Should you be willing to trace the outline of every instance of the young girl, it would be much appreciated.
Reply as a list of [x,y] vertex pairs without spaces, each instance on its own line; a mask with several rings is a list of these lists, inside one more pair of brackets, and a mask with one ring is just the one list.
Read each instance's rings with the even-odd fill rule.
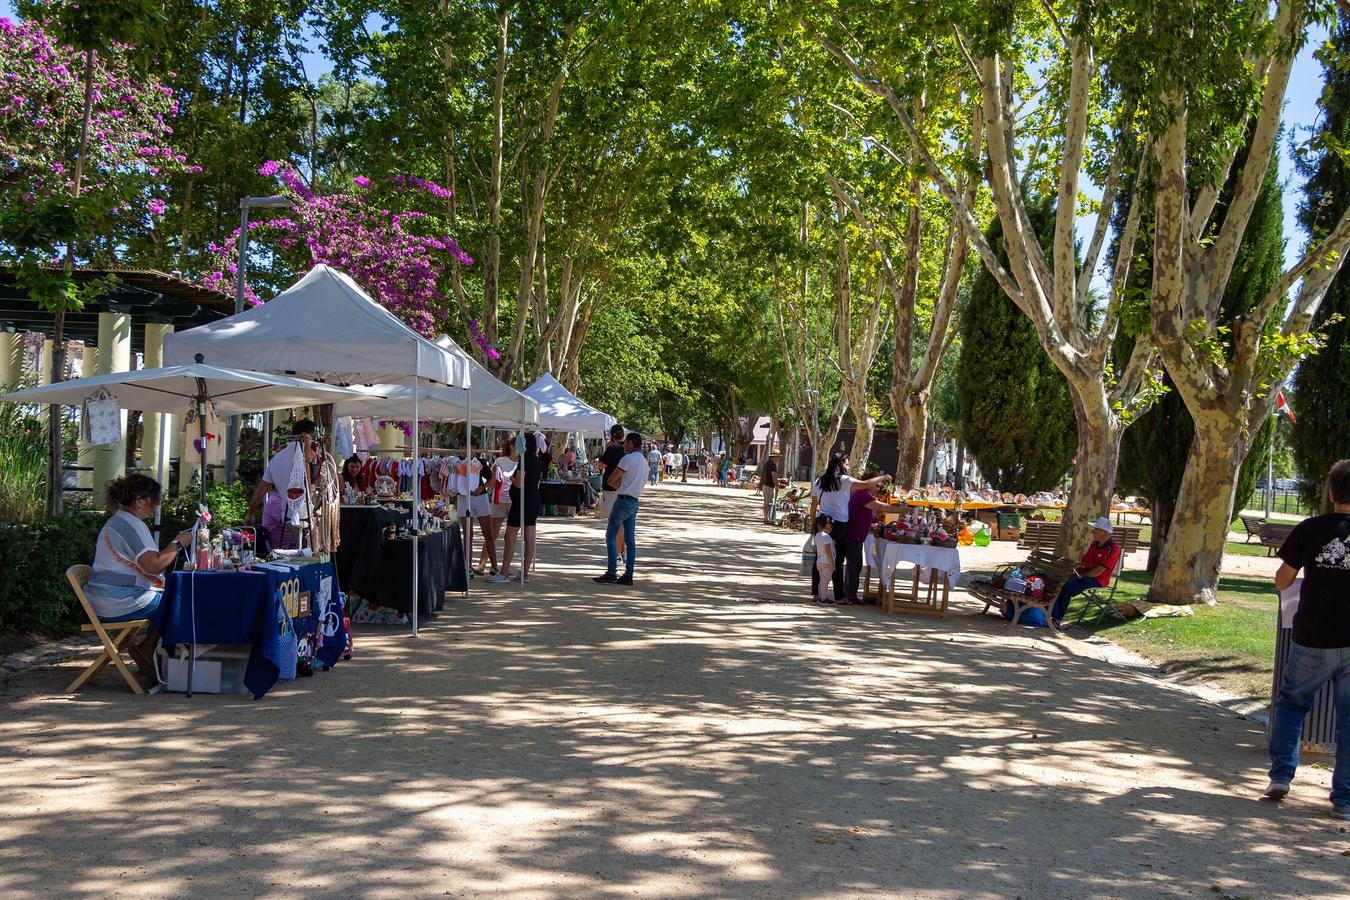
[[816,516],[813,540],[816,548],[816,564],[819,578],[816,602],[823,605],[830,605],[835,602],[829,595],[836,563],[834,542],[830,534],[833,524],[832,519],[823,513]]

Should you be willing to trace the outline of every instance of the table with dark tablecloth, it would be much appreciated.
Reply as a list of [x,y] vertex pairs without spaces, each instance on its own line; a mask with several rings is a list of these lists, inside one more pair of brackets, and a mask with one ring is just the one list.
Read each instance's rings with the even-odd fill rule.
[[340,585],[343,591],[374,599],[381,589],[383,535],[387,526],[406,526],[411,515],[406,511],[387,509],[381,506],[342,506],[340,513],[340,544],[333,557]]
[[[412,537],[383,539],[385,526],[402,524],[407,520],[401,513],[377,507],[343,507],[341,515],[341,543],[335,556],[339,580],[344,591],[358,595],[375,604],[405,613],[412,611]],[[457,523],[441,531],[423,533],[419,539],[419,614],[429,614],[442,608],[446,591],[463,592],[467,590],[462,541]]]
[[563,482],[542,482],[539,487],[540,503],[545,506],[561,507],[575,507],[579,515],[585,505],[587,493],[585,484],[578,482],[571,483]]
[[264,696],[278,680],[283,649],[281,623],[285,617],[281,586],[298,578],[300,590],[311,592],[311,615],[292,619],[296,635],[321,634],[323,643],[314,657],[328,669],[335,665],[346,646],[347,637],[332,563],[316,563],[288,568],[287,572],[259,569],[236,572],[176,572],[167,577],[163,600],[151,619],[167,647],[182,644],[246,644],[252,647],[243,682],[256,699]]

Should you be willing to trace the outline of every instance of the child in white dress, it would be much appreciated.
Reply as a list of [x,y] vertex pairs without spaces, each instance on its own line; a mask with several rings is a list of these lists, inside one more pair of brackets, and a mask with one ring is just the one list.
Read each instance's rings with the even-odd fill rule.
[[831,605],[835,602],[830,595],[833,574],[836,566],[835,545],[830,533],[833,526],[832,520],[827,514],[817,514],[815,522],[815,531],[813,539],[816,551],[816,565],[819,577],[816,602],[823,605]]

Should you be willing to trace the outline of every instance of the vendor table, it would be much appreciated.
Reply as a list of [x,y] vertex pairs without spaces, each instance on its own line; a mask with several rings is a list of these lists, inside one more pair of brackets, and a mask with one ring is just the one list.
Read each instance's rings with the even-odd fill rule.
[[[341,542],[334,558],[337,574],[344,590],[358,595],[373,603],[405,613],[412,613],[411,537],[384,539],[386,526],[406,524],[407,517],[402,510],[389,510],[382,507],[343,506],[340,520]],[[445,591],[467,591],[462,540],[457,522],[438,532],[426,532],[419,537],[419,614],[431,614],[443,607]]]
[[[870,580],[872,572],[878,573],[878,604],[888,612],[908,611],[945,617],[948,607],[950,588],[958,579],[961,571],[959,551],[954,548],[879,540],[870,534],[864,542],[865,577],[863,591],[870,595]],[[909,596],[897,595],[894,582],[896,570],[901,563],[910,563],[913,567],[913,579]],[[921,595],[921,583],[925,586]]]
[[294,634],[322,636],[323,646],[317,649],[314,657],[330,669],[346,649],[347,637],[332,563],[313,564],[234,571],[208,572],[174,572],[167,578],[162,602],[151,619],[166,646],[209,644],[252,645],[243,683],[256,699],[265,695],[278,680],[283,655],[288,651],[281,632],[286,617],[283,598],[294,589],[310,592],[311,608],[308,615],[293,617]]
[[[954,501],[948,500],[920,499],[907,499],[903,501],[910,506],[922,508],[949,510],[953,509],[955,505]],[[974,511],[1003,508],[1006,504],[984,501],[968,501],[963,503],[963,511]]]
[[586,504],[586,485],[581,482],[551,482],[545,481],[540,484],[539,493],[541,504],[545,506],[555,506],[574,507],[579,516]]
[[1131,507],[1129,508],[1113,508],[1112,512],[1116,517],[1117,524],[1121,525],[1125,525],[1125,517],[1128,515],[1135,515],[1139,517],[1141,526],[1145,520],[1151,518],[1151,510],[1145,508]]

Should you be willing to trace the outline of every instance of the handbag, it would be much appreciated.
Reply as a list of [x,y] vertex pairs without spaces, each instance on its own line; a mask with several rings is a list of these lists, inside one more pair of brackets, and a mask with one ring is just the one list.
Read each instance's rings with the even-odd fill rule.
[[[296,680],[299,657],[298,638],[285,599],[277,605],[278,613],[277,621],[279,632],[277,665],[279,670],[279,679]],[[289,588],[284,585],[280,590],[284,593]]]

